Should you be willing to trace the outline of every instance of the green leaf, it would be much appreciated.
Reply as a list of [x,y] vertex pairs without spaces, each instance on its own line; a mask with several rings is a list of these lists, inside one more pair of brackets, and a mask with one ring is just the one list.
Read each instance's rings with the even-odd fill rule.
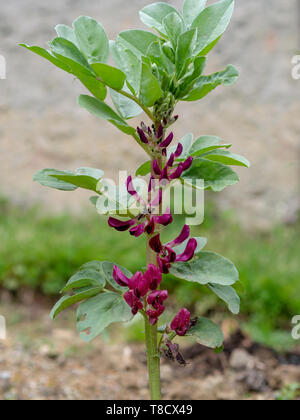
[[146,161],[148,162],[144,162],[136,171],[136,176],[145,176],[151,172],[151,161]]
[[193,156],[199,156],[211,151],[217,149],[221,147],[229,147],[229,145],[222,145],[220,144],[222,140],[222,139],[216,136],[204,135],[205,136],[200,136],[192,145],[189,151],[189,153]]
[[[104,100],[106,96],[107,91],[105,86],[101,82],[96,80],[90,69],[86,68],[86,62],[84,68],[79,64],[72,60],[66,61],[66,59],[63,61],[55,56],[50,52],[42,48],[38,47],[30,47],[24,44],[20,44],[20,45],[37,54],[41,56],[51,62],[58,67],[67,72],[75,75],[81,82],[94,96],[100,100]],[[59,25],[56,28],[58,33],[63,33],[63,27],[67,28],[72,29],[64,25]]]
[[170,42],[164,42],[162,46],[163,53],[164,53],[171,63],[175,64],[175,53]]
[[151,28],[157,29],[159,33],[166,35],[166,32],[163,23],[164,18],[171,13],[175,13],[180,16],[179,12],[172,6],[166,3],[162,2],[151,4],[143,8],[140,12],[140,17],[143,23]]
[[195,47],[195,43],[197,34],[197,29],[192,29],[183,33],[179,36],[178,43],[176,51],[176,73],[179,80],[185,72],[187,68],[190,63]]
[[100,23],[93,19],[85,16],[80,16],[73,24],[74,30],[78,45],[81,51],[84,55],[90,64],[99,62],[106,63],[108,59],[109,55],[109,42],[106,34],[104,29]]
[[63,24],[60,24],[55,27],[55,29],[57,34],[59,38],[63,38],[66,39],[71,42],[78,47],[76,36],[75,36],[73,28]]
[[203,10],[193,22],[191,26],[198,29],[197,42],[196,53],[202,55],[202,51],[214,41],[222,35],[225,31],[230,21],[234,8],[234,0],[223,0],[210,6]]
[[50,314],[50,318],[53,319],[61,312],[68,307],[83,300],[87,299],[96,295],[100,293],[103,289],[104,288],[98,287],[94,287],[77,293],[72,296],[65,296],[60,299],[55,305],[52,310]]
[[19,44],[19,45],[40,56],[44,58],[49,61],[57,67],[69,73],[73,73],[70,67],[65,63],[61,61],[56,57],[49,51],[42,48],[38,46],[29,46],[26,44]]
[[121,32],[118,36],[118,41],[122,43],[126,47],[130,49],[138,58],[145,55],[150,45],[154,42],[159,41],[159,38],[154,34],[150,32],[142,30],[128,30]]
[[120,265],[104,261],[106,262],[102,262],[102,269],[106,280],[114,289],[119,291],[123,293],[129,289],[121,286],[117,283],[116,283],[113,277],[113,269],[115,265],[122,270],[123,273],[130,279],[133,275],[130,271]]
[[195,258],[191,262],[181,263],[175,263],[171,268],[170,272],[177,277],[185,280],[198,283],[204,285],[211,283],[227,286],[234,284],[239,278],[239,274],[232,262],[218,254],[212,252],[204,251],[197,254]]
[[173,12],[169,14],[163,19],[163,26],[167,35],[169,40],[170,40],[175,51],[177,47],[177,42],[179,37],[182,33],[184,30],[184,23],[182,19],[178,13]]
[[[118,112],[121,116],[121,117],[125,119],[129,119],[135,117],[143,112],[142,108],[135,102],[120,93],[117,92],[113,90],[110,90],[110,94],[113,102]],[[130,90],[125,86],[124,90],[127,92]]]
[[187,96],[182,99],[185,101],[196,101],[204,97],[213,90],[220,85],[223,84],[226,86],[232,85],[237,79],[239,75],[237,70],[234,66],[230,65],[223,71],[215,73],[211,75],[207,76],[200,76]]
[[127,80],[130,84],[134,90],[137,95],[139,94],[141,74],[141,62],[134,53],[130,50],[125,48],[120,42],[110,41],[110,46],[113,57],[116,64],[127,76]]
[[211,160],[212,161],[219,162],[226,165],[234,165],[239,166],[250,167],[250,163],[245,157],[223,150],[215,150],[204,155],[205,159]]
[[207,0],[185,0],[183,7],[183,16],[184,20],[187,25],[191,25],[193,22],[198,16],[205,8]]
[[132,319],[132,315],[131,310],[121,295],[111,292],[104,292],[80,304],[77,314],[77,327],[81,337],[84,341],[89,342],[101,333],[109,325],[116,322],[125,322]]
[[221,299],[228,305],[230,311],[234,314],[238,314],[240,310],[240,299],[235,290],[230,286],[224,286],[216,284],[208,284],[208,287]]
[[105,85],[101,82],[97,80],[94,76],[87,76],[87,75],[82,73],[82,74],[77,73],[77,75],[76,75],[83,85],[98,99],[102,101],[105,100],[107,93],[107,89]]
[[93,71],[89,65],[85,57],[73,43],[63,38],[55,38],[52,42],[48,43],[52,52],[58,59],[66,64],[71,70],[75,75],[82,73],[88,76],[93,75]]
[[120,117],[117,113],[106,104],[95,98],[85,95],[80,95],[79,100],[79,105],[83,108],[87,109],[91,114],[96,116],[96,117],[105,119],[110,122],[123,132],[129,135],[135,134],[135,129],[127,124],[125,120]]
[[91,168],[79,168],[74,173],[67,171],[57,171],[57,173],[50,174],[49,176],[54,178],[58,180],[74,186],[77,188],[81,188],[91,190],[97,192],[97,185],[100,179],[103,177],[104,173],[102,170]]
[[[207,242],[207,238],[203,237],[194,237],[194,239],[196,239],[198,245],[195,251],[195,255],[196,254],[202,251],[202,249],[206,246]],[[173,248],[177,255],[183,253],[185,249],[190,238],[189,238],[181,244]]]
[[100,77],[102,81],[112,89],[121,90],[123,87],[126,79],[126,75],[120,70],[116,68],[106,64],[102,63],[95,63],[91,65],[91,66],[98,77]]
[[[169,82],[170,76],[174,73],[175,69],[175,67],[173,63],[163,51],[161,43],[159,41],[155,41],[157,42],[152,43],[148,49],[146,53],[148,58],[150,58],[152,65],[155,64],[157,65],[157,68],[160,75],[165,75],[166,74],[167,81]],[[164,77],[160,76],[161,80],[162,79]]]
[[186,182],[200,180],[204,180],[204,188],[209,189],[213,191],[218,192],[222,191],[225,187],[235,185],[239,180],[238,175],[230,168],[217,162],[213,162],[202,158],[198,158],[193,160],[192,166],[182,175],[182,179]]
[[152,73],[150,68],[145,64],[143,62],[142,67],[141,81],[140,92],[140,99],[143,105],[148,107],[152,107],[158,99],[160,99],[163,93],[160,86],[158,81]]
[[188,95],[188,94],[193,87],[197,80],[202,74],[204,70],[206,63],[206,57],[196,57],[190,69],[180,81],[179,85],[176,92],[176,98],[182,98]]
[[102,272],[93,268],[83,268],[78,272],[71,277],[64,288],[63,288],[61,292],[64,293],[72,289],[82,288],[88,286],[99,287],[104,289],[106,281]]
[[198,317],[198,323],[189,330],[186,335],[188,336],[192,336],[196,337],[198,343],[207,347],[212,348],[220,348],[222,345],[224,340],[224,336],[220,327],[209,319],[201,317]]
[[53,178],[52,174],[53,175],[64,175],[67,173],[71,175],[74,174],[70,171],[60,171],[53,169],[43,169],[34,175],[33,180],[39,183],[44,186],[60,190],[67,191],[72,191],[78,188],[75,185]]

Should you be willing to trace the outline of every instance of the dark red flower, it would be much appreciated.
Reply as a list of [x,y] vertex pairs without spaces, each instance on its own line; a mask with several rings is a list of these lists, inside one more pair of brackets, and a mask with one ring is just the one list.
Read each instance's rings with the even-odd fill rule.
[[166,179],[170,181],[179,178],[185,170],[186,171],[190,167],[193,161],[193,159],[190,155],[184,162],[180,162],[175,168],[173,166],[175,162],[175,158],[177,158],[181,155],[183,151],[183,147],[181,143],[179,143],[175,152],[171,154],[165,166],[161,169],[156,159],[152,162],[152,168],[155,175],[159,177],[160,181]]
[[137,127],[137,131],[141,141],[145,144],[148,144],[149,142],[149,140],[145,133],[141,128]]
[[124,298],[126,302],[132,309],[132,314],[135,315],[137,314],[139,310],[143,309],[143,304],[139,298],[137,298],[133,291],[129,291],[124,294]]
[[168,294],[167,290],[157,290],[159,291],[154,291],[149,295],[147,299],[147,303],[153,307],[155,309],[148,309],[147,312],[151,325],[155,325],[158,321],[159,316],[164,312],[165,308],[162,304],[168,298]]
[[161,242],[159,233],[150,239],[149,244],[153,251],[157,253],[157,260],[160,268],[162,272],[168,274],[172,263],[177,262],[186,262],[190,260],[194,257],[195,251],[197,247],[197,243],[196,239],[192,238],[189,240],[183,253],[178,255],[177,255],[173,248],[178,245],[184,242],[189,237],[190,233],[190,229],[186,224],[182,230],[179,236],[172,241],[164,245]]
[[177,335],[182,336],[186,335],[187,331],[191,328],[191,324],[190,313],[187,309],[183,308],[178,313],[174,318],[170,326],[172,330],[176,332]]
[[108,222],[109,226],[117,230],[118,231],[125,231],[129,229],[132,226],[136,224],[136,219],[126,220],[128,221],[122,221],[118,219],[111,217],[108,220]]
[[145,297],[149,290],[149,278],[143,275],[144,274],[138,271],[137,273],[136,273],[129,279],[128,284],[129,289],[132,290],[137,298],[140,298]]
[[144,274],[144,276],[146,279],[151,290],[156,290],[160,284],[162,280],[162,276],[161,272],[158,267],[152,264],[149,264],[147,268],[147,270]]

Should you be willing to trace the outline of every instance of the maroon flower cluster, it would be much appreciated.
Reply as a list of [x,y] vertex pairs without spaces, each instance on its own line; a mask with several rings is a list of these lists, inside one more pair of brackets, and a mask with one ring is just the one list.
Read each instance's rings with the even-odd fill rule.
[[[168,207],[163,215],[155,215],[155,210],[162,204],[162,186],[166,186],[166,183],[178,178],[191,166],[193,160],[191,156],[177,165],[176,160],[183,154],[183,146],[179,143],[174,153],[170,155],[163,168],[160,167],[158,160],[153,161],[152,166],[151,177],[148,188],[148,198],[147,202],[139,195],[133,184],[132,177],[128,177],[126,184],[128,193],[142,206],[143,210],[139,215],[131,219],[124,221],[112,217],[108,219],[109,226],[119,231],[129,231],[131,235],[138,237],[144,233],[150,236],[149,245],[156,254],[157,266],[150,264],[144,274],[139,271],[129,278],[115,265],[113,275],[115,281],[120,285],[129,289],[124,295],[124,299],[131,308],[134,316],[142,309],[148,316],[151,324],[155,325],[165,309],[164,303],[168,296],[167,290],[159,290],[159,286],[162,280],[162,274],[169,273],[172,263],[179,262],[187,262],[193,258],[197,247],[197,240],[190,237],[190,228],[185,224],[179,236],[172,241],[163,245],[157,230],[157,225],[166,226],[173,222],[173,217]],[[157,129],[148,127],[143,123],[137,131],[142,142],[151,146],[153,152],[159,151],[163,156],[167,156],[167,148],[173,140],[173,132],[165,138],[165,131],[168,125],[167,121],[162,124]],[[190,314],[186,309],[182,309],[173,320],[171,327],[178,335],[185,335],[191,325]],[[151,193],[155,190],[155,181],[158,181],[158,191],[156,197],[152,200]],[[177,254],[176,247],[186,242],[185,250]]]
[[189,238],[190,234],[190,229],[186,224],[182,230],[179,236],[172,241],[164,245],[161,242],[160,237],[160,233],[152,237],[149,242],[151,248],[157,255],[157,259],[158,265],[162,273],[168,274],[172,263],[177,262],[185,262],[189,261],[193,258],[198,244],[197,243],[196,239],[192,238],[189,239],[185,248],[184,252],[178,255],[177,255],[173,248],[185,242]]
[[154,174],[158,177],[160,181],[165,180],[172,181],[172,180],[180,178],[183,172],[190,168],[190,167],[194,159],[190,156],[184,161],[179,163],[179,165],[174,168],[175,158],[179,157],[182,153],[183,149],[181,143],[179,143],[175,152],[171,154],[166,164],[163,169],[160,169],[157,160],[153,161],[152,167]]
[[163,302],[167,299],[168,295],[167,290],[157,290],[162,280],[162,274],[158,267],[151,264],[147,266],[147,270],[144,274],[140,271],[136,273],[130,278],[125,275],[120,268],[114,265],[113,276],[114,280],[120,285],[124,287],[128,287],[129,291],[124,294],[124,298],[127,304],[131,307],[133,315],[135,315],[144,308],[145,301],[147,304],[146,312],[152,325],[155,325],[158,321],[159,316],[162,315],[165,309]]
[[[162,200],[162,191],[160,188],[156,197],[147,205],[141,196],[138,194],[133,185],[132,178],[130,175],[127,180],[127,189],[128,193],[134,197],[137,202],[141,203],[144,207],[144,211],[139,215],[134,218],[124,221],[111,217],[108,220],[109,226],[119,231],[126,231],[129,229],[130,234],[133,236],[138,237],[144,233],[151,235],[154,233],[156,224],[166,226],[171,223],[172,223],[173,219],[169,209],[167,209],[165,214],[158,216],[153,215],[155,212],[155,208],[161,204]],[[152,179],[149,184],[149,189],[152,187]]]
[[[155,181],[159,181],[157,196],[152,200],[147,203],[144,200],[137,192],[133,184],[132,177],[129,176],[126,183],[127,190],[130,195],[134,197],[137,202],[141,204],[144,208],[143,212],[134,218],[124,221],[111,217],[109,218],[108,222],[109,226],[119,231],[129,231],[131,235],[138,237],[145,233],[152,235],[155,231],[156,224],[166,226],[173,222],[173,218],[168,208],[164,215],[155,216],[155,209],[161,205],[162,201],[162,186],[166,187],[166,181],[169,182],[180,177],[184,171],[188,169],[192,164],[193,158],[191,157],[180,163],[174,167],[175,159],[181,155],[184,147],[179,143],[175,152],[171,154],[164,168],[160,169],[158,162],[155,158],[152,164],[152,174],[148,188],[149,196],[151,199],[151,193],[155,188]],[[138,128],[139,135],[144,142],[149,142],[150,141],[144,132],[147,130],[149,136],[154,136],[150,127],[145,127],[144,130]],[[170,143],[173,138],[172,132],[163,143],[163,147],[167,147],[165,142]],[[158,136],[162,137],[164,129],[161,125],[155,137]]]

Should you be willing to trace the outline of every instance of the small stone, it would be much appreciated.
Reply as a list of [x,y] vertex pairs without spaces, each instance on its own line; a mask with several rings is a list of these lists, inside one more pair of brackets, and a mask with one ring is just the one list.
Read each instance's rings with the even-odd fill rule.
[[0,371],[0,390],[3,392],[5,392],[9,390],[11,386],[11,379],[12,375],[11,372],[7,371]]
[[237,349],[232,352],[229,363],[231,367],[232,368],[236,370],[253,369],[255,365],[255,358],[252,356],[246,351],[242,349]]

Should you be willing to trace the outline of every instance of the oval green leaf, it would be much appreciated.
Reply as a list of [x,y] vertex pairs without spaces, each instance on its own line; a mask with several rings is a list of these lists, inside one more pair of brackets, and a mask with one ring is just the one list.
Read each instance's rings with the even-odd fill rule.
[[186,182],[192,181],[194,182],[198,180],[204,180],[204,188],[217,192],[221,191],[228,186],[235,185],[239,180],[238,175],[229,167],[224,165],[217,162],[213,162],[202,158],[198,158],[193,160],[192,166],[188,170],[183,173],[182,179]]
[[80,95],[79,100],[79,105],[83,108],[87,109],[91,114],[108,121],[115,125],[118,129],[126,134],[131,135],[135,133],[135,129],[127,124],[125,120],[120,117],[115,111],[106,104],[95,98],[91,97],[87,95]]
[[222,300],[227,304],[230,311],[234,314],[238,314],[240,310],[240,299],[233,287],[229,286],[224,286],[210,283],[208,286],[211,290],[213,292]]
[[198,253],[192,261],[184,263],[175,263],[172,267],[170,271],[174,276],[191,282],[195,282],[204,285],[211,283],[227,286],[232,285],[239,280],[239,273],[232,262],[218,254],[212,252],[204,251],[199,253]]
[[224,340],[224,336],[222,331],[220,327],[209,319],[201,317],[198,317],[198,323],[194,326],[187,332],[186,336],[192,336],[196,338],[198,343],[207,347],[215,349],[216,348],[220,348],[223,344]]
[[77,313],[77,327],[81,337],[84,341],[89,342],[99,335],[106,327],[115,322],[125,322],[132,319],[132,315],[131,310],[121,295],[111,292],[104,292],[80,304]]
[[98,62],[106,63],[108,59],[109,55],[109,42],[105,31],[101,24],[95,20],[89,17],[81,16],[73,24],[74,30],[77,41],[79,48],[86,58],[90,64]]

